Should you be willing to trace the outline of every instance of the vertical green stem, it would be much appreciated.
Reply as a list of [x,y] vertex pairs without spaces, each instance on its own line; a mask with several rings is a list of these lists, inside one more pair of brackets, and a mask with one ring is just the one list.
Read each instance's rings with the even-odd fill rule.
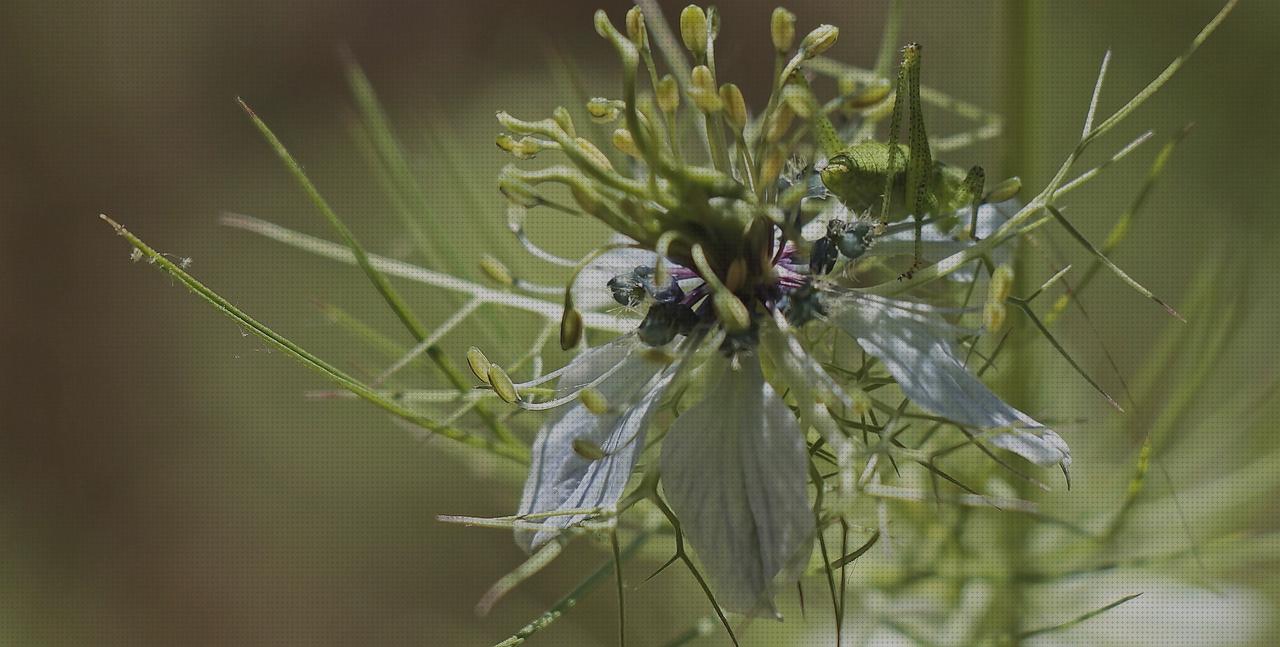
[[[1005,135],[1005,174],[1021,176],[1027,186],[1039,186],[1044,180],[1035,155],[1042,102],[1038,95],[1042,58],[1045,7],[1036,0],[1006,0],[1004,10],[1008,48],[1005,54],[1007,81],[1004,111],[1007,118],[1008,130]],[[1030,529],[1030,517],[1023,515],[1005,515],[1004,550],[1007,556],[1006,571],[1008,577],[998,593],[998,599],[990,610],[989,625],[999,645],[1020,645],[1023,620],[1024,593],[1017,573],[1026,569],[1026,544]],[[1011,363],[1004,370],[1006,395],[1015,404],[1026,407],[1035,396],[1034,374],[1030,341],[1034,338],[1025,324],[1012,334]],[[1028,286],[1029,268],[1024,254],[1015,254],[1015,294],[1026,294],[1032,286]],[[1035,497],[1034,489],[1020,479],[1012,483],[1021,498]]]

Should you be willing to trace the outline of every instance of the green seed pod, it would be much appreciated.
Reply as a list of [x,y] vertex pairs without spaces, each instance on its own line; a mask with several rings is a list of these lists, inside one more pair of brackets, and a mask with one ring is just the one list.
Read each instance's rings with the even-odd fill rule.
[[585,388],[579,394],[579,398],[588,411],[597,415],[602,415],[609,412],[609,404],[607,399],[599,390],[592,388]]
[[795,33],[796,16],[785,8],[779,7],[773,11],[771,19],[771,36],[775,49],[780,53],[784,53],[790,49],[794,41]]
[[472,345],[468,350],[466,354],[466,360],[469,367],[475,377],[485,384],[490,384],[489,370],[491,363],[480,349]]
[[680,27],[682,39],[689,51],[699,58],[705,55],[707,47],[707,16],[703,9],[695,5],[689,5],[682,10],[680,17]]
[[500,399],[509,404],[519,401],[519,395],[510,378],[504,370],[496,364],[491,364],[488,370],[489,382],[493,389]]
[[719,96],[724,105],[726,118],[733,128],[740,132],[745,128],[748,116],[744,97],[739,87],[732,83],[726,83],[720,87]]

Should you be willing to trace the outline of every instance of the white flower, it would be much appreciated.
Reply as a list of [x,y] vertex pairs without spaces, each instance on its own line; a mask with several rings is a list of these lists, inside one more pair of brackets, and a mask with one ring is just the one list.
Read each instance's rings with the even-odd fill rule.
[[686,536],[700,557],[719,602],[727,609],[743,613],[776,612],[772,601],[775,577],[784,573],[784,579],[794,581],[808,560],[813,544],[814,516],[807,494],[808,447],[802,430],[786,404],[763,378],[757,356],[742,356],[736,368],[732,360],[717,356],[707,366],[709,389],[702,401],[683,413],[672,426],[662,450],[661,464],[664,490]]

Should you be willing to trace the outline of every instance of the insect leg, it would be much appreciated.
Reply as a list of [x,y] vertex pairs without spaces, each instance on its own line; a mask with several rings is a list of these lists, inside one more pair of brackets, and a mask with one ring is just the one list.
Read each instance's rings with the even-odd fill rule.
[[985,171],[981,166],[975,165],[969,171],[964,181],[964,187],[970,196],[971,202],[971,220],[969,230],[969,238],[978,241],[976,230],[978,219],[979,208],[983,202],[983,192],[985,188]]
[[928,190],[929,178],[934,166],[926,131],[920,97],[920,46],[914,42],[904,47],[900,75],[899,97],[902,90],[901,83],[904,78],[906,82],[909,128],[909,154],[906,171],[906,198],[908,210],[915,222],[915,243],[912,270],[921,266],[923,249],[922,238],[923,219],[929,209]]

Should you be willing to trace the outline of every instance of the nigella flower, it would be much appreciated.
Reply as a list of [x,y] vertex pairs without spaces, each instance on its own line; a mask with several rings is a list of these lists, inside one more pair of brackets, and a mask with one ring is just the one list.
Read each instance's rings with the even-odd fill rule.
[[[910,150],[895,144],[841,150],[829,114],[844,114],[850,133],[874,120],[888,93],[881,85],[856,86],[828,107],[817,102],[804,75],[806,64],[836,41],[836,27],[820,25],[793,51],[794,15],[775,12],[772,33],[780,71],[769,104],[753,119],[737,86],[717,83],[714,60],[719,15],[691,6],[681,14],[680,35],[694,63],[667,54],[674,75],[660,76],[641,10],[628,12],[625,36],[599,11],[596,30],[616,47],[624,66],[622,99],[594,98],[586,108],[593,121],[614,124],[611,155],[578,132],[569,110],[557,109],[552,118],[529,122],[501,112],[499,146],[520,159],[558,154],[565,162],[532,170],[514,164],[503,171],[499,186],[511,202],[511,227],[533,254],[575,270],[565,296],[561,341],[566,350],[582,344],[584,310],[637,317],[634,331],[583,352],[558,371],[518,384],[483,359],[476,373],[505,400],[527,410],[551,411],[534,444],[516,530],[517,543],[532,552],[599,516],[615,513],[640,465],[661,484],[660,496],[701,564],[716,600],[726,609],[746,614],[776,613],[772,597],[778,586],[799,576],[809,561],[819,523],[810,486],[851,496],[866,479],[860,464],[879,450],[861,441],[868,429],[890,443],[900,429],[899,416],[910,407],[1042,466],[1069,466],[1069,449],[1056,433],[1000,399],[966,365],[976,338],[1001,326],[1011,283],[1007,248],[993,247],[982,317],[955,295],[974,292],[977,270],[957,271],[931,288],[888,297],[876,290],[921,267],[923,259],[948,256],[994,234],[1016,209],[1016,181],[983,195],[981,169],[958,173],[939,162],[919,185],[919,197],[897,186],[911,183],[907,151],[928,151],[928,141],[913,138]],[[590,216],[616,231],[615,240],[579,261],[561,259],[532,244],[522,229],[534,208]],[[880,154],[889,164],[877,177],[856,164],[868,154]],[[909,83],[898,90],[913,122],[919,117],[918,99]],[[837,467],[833,477],[816,476],[810,464],[819,453]],[[904,50],[903,80],[918,72],[918,48]],[[851,366],[850,342],[866,354]],[[905,399],[900,403],[880,396],[896,389]]]

